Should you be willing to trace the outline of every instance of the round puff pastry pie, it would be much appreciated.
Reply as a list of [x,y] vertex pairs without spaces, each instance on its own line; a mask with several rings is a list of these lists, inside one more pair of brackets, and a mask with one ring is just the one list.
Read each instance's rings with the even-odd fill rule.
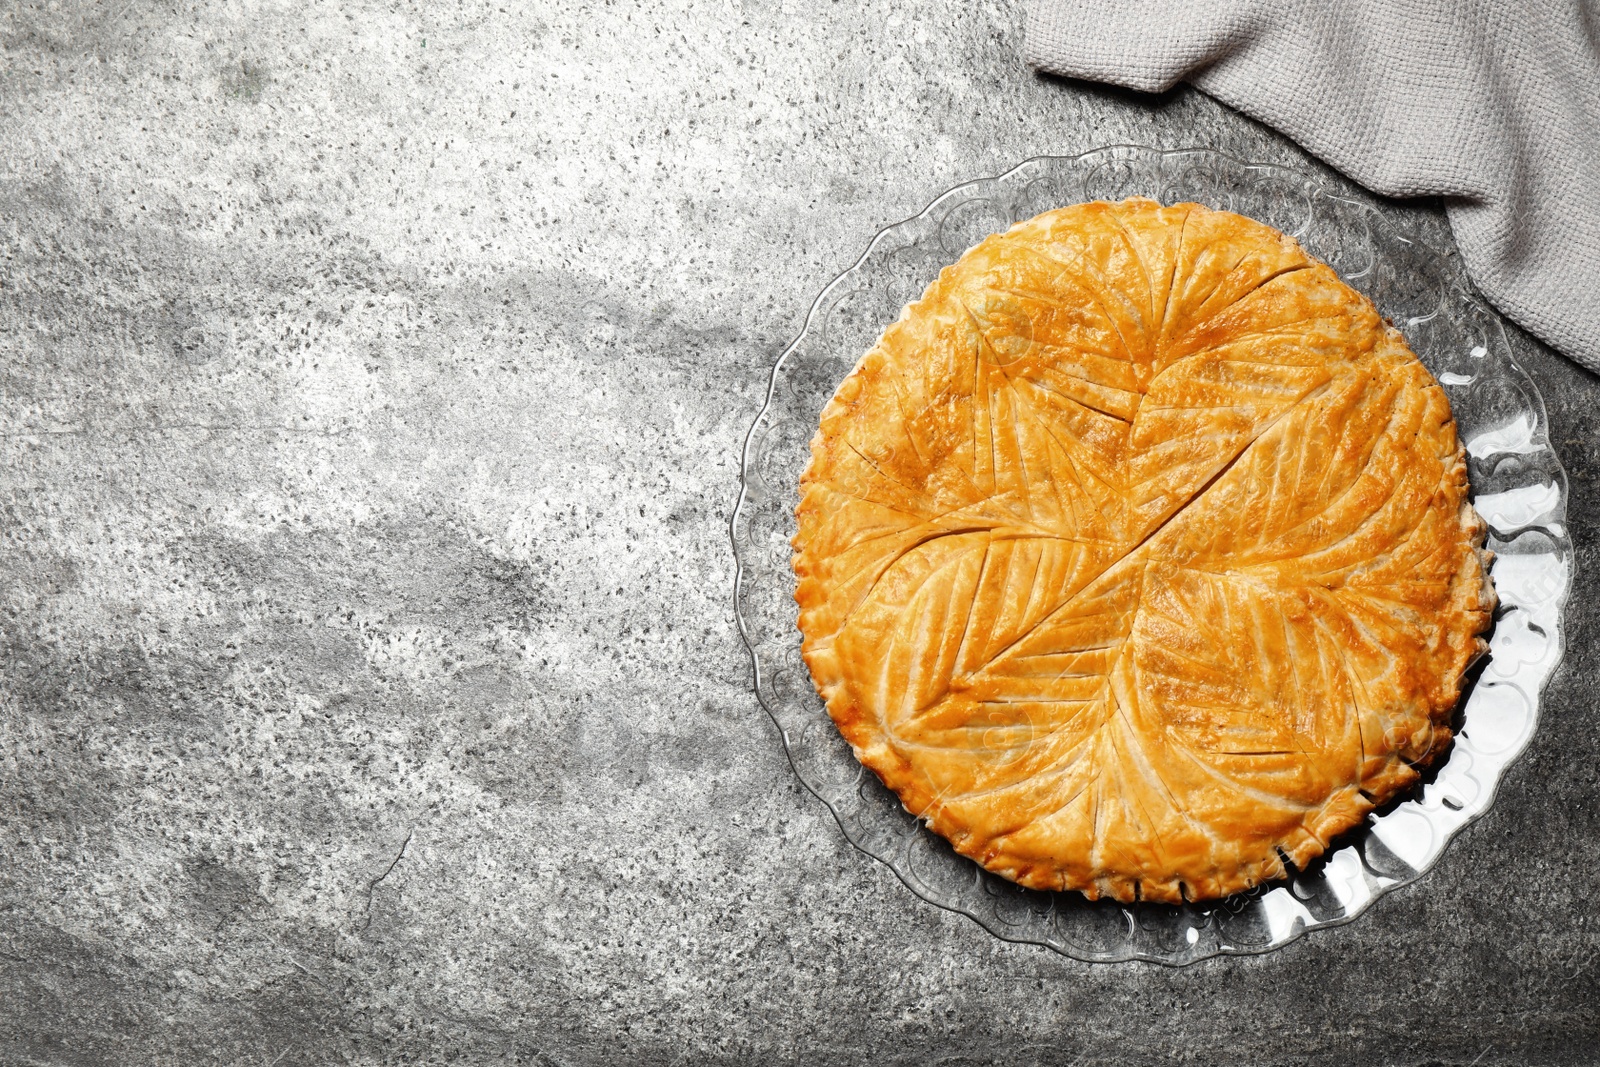
[[1221,897],[1304,866],[1370,810],[1409,786],[1447,746],[1463,672],[1480,652],[1495,604],[1482,523],[1468,503],[1465,460],[1443,390],[1371,304],[1289,238],[1253,220],[1196,205],[1134,200],[1063,207],[984,240],[943,273],[862,358],[823,412],[802,487],[794,549],[804,657],[830,714],[862,762],[959,852],[1025,887],[1170,903]]

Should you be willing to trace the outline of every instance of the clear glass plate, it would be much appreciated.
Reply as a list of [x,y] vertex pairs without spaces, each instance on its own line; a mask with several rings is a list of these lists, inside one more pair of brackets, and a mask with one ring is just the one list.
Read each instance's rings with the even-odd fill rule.
[[[791,762],[804,784],[831,809],[851,843],[889,866],[914,893],[933,904],[965,914],[1002,939],[1040,944],[1081,960],[1187,963],[1218,954],[1260,953],[1284,945],[1308,930],[1350,921],[1383,894],[1423,875],[1455,835],[1487,809],[1506,766],[1524,749],[1536,725],[1542,688],[1561,656],[1561,611],[1572,577],[1572,552],[1565,524],[1566,477],[1547,437],[1545,407],[1533,382],[1512,358],[1501,320],[1473,291],[1442,223],[1405,218],[1338,195],[1306,174],[1282,167],[1239,161],[1210,150],[1173,151],[1119,145],[1078,156],[1035,158],[998,177],[969,182],[942,195],[919,215],[879,232],[859,261],[820,293],[796,341],[780,356],[743,453],[742,493],[730,527],[737,559],[736,612],[753,659],[758,697],[779,727]],[[1058,205],[1146,194],[1166,203],[1193,201],[1257,218],[1294,237],[1361,291],[1396,325],[1446,389],[1468,452],[1474,504],[1488,523],[1500,604],[1488,659],[1474,674],[1455,744],[1438,773],[1412,798],[1376,813],[1306,872],[1222,901],[1179,906],[1088,901],[1079,894],[1024,890],[956,854],[858,763],[826,714],[801,658],[790,548],[800,478],[821,408],[880,333],[946,266],[983,237]]]

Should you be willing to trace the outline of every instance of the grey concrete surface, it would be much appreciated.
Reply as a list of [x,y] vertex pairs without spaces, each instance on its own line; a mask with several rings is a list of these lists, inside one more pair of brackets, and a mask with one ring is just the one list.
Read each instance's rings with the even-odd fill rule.
[[1189,967],[1091,966],[997,940],[968,920],[927,906],[843,840],[824,808],[799,786],[759,705],[731,614],[727,520],[737,493],[737,454],[774,360],[820,286],[855,258],[877,227],[914,212],[948,186],[1036,155],[1129,140],[1304,162],[1293,145],[1192,92],[1148,99],[1033,76],[1020,64],[1021,13],[1011,2],[669,2],[9,2],[0,19],[0,1063],[53,1065],[588,1064],[1581,1064],[1600,1056],[1600,848],[1595,679],[1600,384],[1520,338],[1571,475],[1579,569],[1567,659],[1551,686],[1541,730],[1492,809],[1421,883],[1385,899],[1352,926],[1316,934],[1273,955]]

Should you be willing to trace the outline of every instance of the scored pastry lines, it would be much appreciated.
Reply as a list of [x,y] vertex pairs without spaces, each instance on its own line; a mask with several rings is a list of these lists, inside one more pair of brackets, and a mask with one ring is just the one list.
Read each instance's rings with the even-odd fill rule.
[[[1202,292],[1196,281],[1219,250],[1184,244],[1194,212],[1186,211],[1170,251],[1167,289],[1157,325],[1146,248],[1111,214],[1147,293],[1150,316],[1136,315],[1131,334],[1110,310],[1115,281],[1087,264],[1087,247],[1066,258],[1042,254],[1029,240],[1022,261],[1083,264],[1095,284],[1075,279],[1112,328],[1100,328],[1121,357],[1062,344],[1046,319],[1017,359],[996,346],[985,321],[1005,317],[1004,299],[1031,299],[1060,312],[1082,312],[1004,276],[973,297],[947,272],[866,357],[824,414],[812,466],[831,456],[834,476],[810,482],[805,499],[837,508],[878,507],[909,522],[881,522],[866,538],[833,546],[839,556],[865,556],[823,602],[806,601],[817,563],[796,539],[808,663],[848,739],[910,807],[975,858],[1026,884],[1038,871],[999,852],[1089,796],[1091,853],[1115,845],[1102,835],[1109,819],[1155,835],[1207,824],[1178,801],[1172,782],[1192,775],[1295,814],[1300,836],[1279,834],[1292,859],[1320,852],[1317,827],[1348,805],[1369,761],[1368,718],[1379,718],[1353,655],[1393,673],[1398,656],[1372,627],[1415,612],[1402,597],[1419,582],[1385,574],[1435,512],[1389,515],[1397,495],[1411,490],[1403,469],[1374,501],[1368,472],[1393,441],[1400,410],[1415,425],[1427,415],[1414,387],[1401,406],[1407,363],[1378,351],[1328,369],[1324,350],[1364,330],[1383,348],[1383,329],[1367,305],[1316,295],[1286,321],[1269,319],[1279,278],[1320,269],[1289,242],[1272,249],[1289,264],[1250,250],[1236,252]],[[1230,696],[1225,686],[1175,682],[1162,663],[1208,667],[1199,650],[1153,640],[1162,625],[1206,628],[1189,597],[1207,590],[1222,611],[1222,634],[1237,633],[1230,600],[1249,610],[1248,651],[1214,641],[1211,674],[1244,677],[1262,692]],[[1048,793],[1063,777],[1077,787],[1025,812],[1024,824],[973,843],[972,805],[1004,793]],[[886,377],[901,448],[851,440],[848,419]],[[870,708],[853,707],[837,662],[880,664]],[[1287,425],[1318,417],[1343,423],[1383,422],[1367,439],[1309,428],[1287,449]],[[1299,738],[1321,751],[1342,734],[1357,765],[1328,778]],[[968,353],[914,377],[895,346]],[[1386,551],[1343,562],[1342,548],[1399,519]],[[1158,444],[1160,420],[1211,418],[1211,433]],[[1357,474],[1329,497],[1330,455],[1358,448]],[[1349,693],[1325,731],[1310,709],[1314,688]],[[1212,504],[1254,499],[1260,530],[1242,531]],[[1185,733],[1183,709],[1211,714],[1213,745]],[[1271,852],[1239,864],[1246,881],[1283,870]],[[987,737],[1014,757],[948,742],[950,733]],[[1132,793],[1110,810],[1103,797],[1107,769]],[[936,472],[941,418],[945,440],[965,439]],[[1409,481],[1437,479],[1455,456],[1443,456]],[[1159,713],[1129,712],[1164,684]],[[1151,887],[1162,897],[1191,891],[1181,880]],[[1166,805],[1163,824],[1133,781]],[[1160,566],[1162,596],[1146,592],[1153,564]],[[1290,580],[1281,563],[1319,561]],[[1308,527],[1328,527],[1337,537],[1306,542]],[[1287,672],[1272,666],[1277,646],[1290,653]],[[916,771],[893,751],[924,753]],[[1275,694],[1288,699],[1274,719],[1266,705]],[[1234,332],[1219,338],[1211,324],[1226,317]],[[1121,897],[1130,887],[1111,880],[1099,888]],[[829,438],[847,443],[849,455],[826,451]],[[1298,664],[1314,648],[1310,682]],[[1423,552],[1414,571],[1449,546]]]

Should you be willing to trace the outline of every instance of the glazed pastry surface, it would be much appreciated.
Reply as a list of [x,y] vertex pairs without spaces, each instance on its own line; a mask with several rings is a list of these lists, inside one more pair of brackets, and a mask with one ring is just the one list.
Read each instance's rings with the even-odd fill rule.
[[1443,390],[1371,304],[1287,237],[1255,221],[1195,205],[1135,200],[1063,207],[984,240],[943,273],[862,358],[823,412],[802,483],[794,557],[804,657],[830,714],[863,763],[959,852],[1029,888],[1079,890],[1088,896],[1175,902],[1225,896],[1304,865],[1445,751],[1464,670],[1481,650],[1494,605],[1480,521],[1468,503],[1465,459]]

